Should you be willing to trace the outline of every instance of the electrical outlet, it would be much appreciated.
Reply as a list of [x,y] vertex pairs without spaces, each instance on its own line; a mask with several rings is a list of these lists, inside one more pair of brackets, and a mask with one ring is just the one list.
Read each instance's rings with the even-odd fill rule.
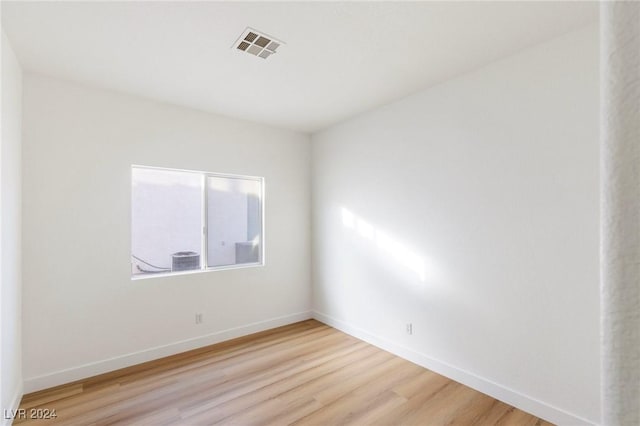
[[195,323],[197,324],[201,324],[203,321],[203,314],[201,313],[196,313],[195,316]]
[[412,323],[407,323],[406,326],[406,333],[410,335],[414,334],[413,333],[413,328]]

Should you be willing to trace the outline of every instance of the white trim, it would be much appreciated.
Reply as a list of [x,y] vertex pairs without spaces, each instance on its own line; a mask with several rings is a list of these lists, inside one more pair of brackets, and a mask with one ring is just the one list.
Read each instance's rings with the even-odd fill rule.
[[264,179],[264,177],[255,176],[249,175],[244,175],[228,173],[220,172],[210,172],[198,170],[183,169],[166,167],[156,166],[151,166],[135,164],[131,164],[131,169],[135,168],[155,170],[161,171],[176,172],[186,173],[201,174],[217,177],[239,179],[250,180],[254,180],[259,181]]
[[[201,254],[201,270],[206,268],[202,268],[203,265],[208,265],[208,228],[209,230],[208,221],[208,198],[207,175],[203,173],[201,176],[202,184],[201,203],[202,201],[201,218]],[[133,233],[130,233],[131,237],[133,241]],[[131,249],[132,253],[133,255],[133,249]]]
[[314,310],[313,318],[328,325],[421,366],[513,406],[555,424],[562,425],[595,425],[595,423],[544,402],[536,399],[477,375],[428,356],[412,349],[371,333],[363,329],[338,319]]
[[144,274],[132,275],[131,277],[131,281],[143,280],[147,279],[179,276],[211,272],[215,272],[227,270],[242,269],[265,266],[265,263],[247,263],[235,264],[213,267],[205,269],[198,269],[173,272],[168,272]]
[[9,407],[3,408],[1,426],[7,426],[12,425],[14,419],[9,419],[5,418],[5,412],[17,412],[21,401],[24,394],[24,388],[21,383],[16,390],[16,392]]
[[24,391],[28,393],[52,387],[101,374],[123,368],[210,345],[239,337],[313,318],[310,311],[305,311],[239,326],[205,335],[147,349],[140,351],[82,365],[31,378],[25,379],[24,384]]

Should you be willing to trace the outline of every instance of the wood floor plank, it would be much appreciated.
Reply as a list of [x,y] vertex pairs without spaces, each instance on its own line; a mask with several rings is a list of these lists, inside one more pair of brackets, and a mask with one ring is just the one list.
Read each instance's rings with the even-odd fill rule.
[[462,407],[458,411],[458,415],[453,418],[450,423],[451,426],[482,425],[481,420],[487,411],[491,409],[495,400],[489,396],[475,392],[468,404]]
[[[323,404],[323,408],[302,419],[302,424],[343,424],[348,423],[355,417],[372,408],[371,402],[379,398],[384,400],[392,397],[393,392],[386,390],[405,380],[419,372],[420,367],[395,357],[387,362],[369,371],[361,382],[349,380],[346,385],[337,386],[337,389],[328,389],[318,394],[315,398]],[[382,393],[381,389],[386,389]]]
[[93,377],[23,396],[20,408],[55,409],[58,417],[50,420],[16,419],[15,425],[153,425],[346,425],[487,425],[548,426],[547,422],[395,356],[313,320],[308,320]]
[[449,387],[451,392],[442,391],[437,394],[429,401],[417,410],[408,418],[406,424],[422,425],[423,419],[429,419],[433,424],[444,425],[448,425],[455,422],[456,417],[462,415],[472,399],[477,392],[465,386],[459,384],[455,388]]
[[[245,394],[240,397],[232,399],[225,398],[223,402],[213,399],[206,404],[196,408],[196,410],[184,411],[183,416],[188,421],[198,421],[205,419],[216,422],[222,421],[228,418],[230,422],[235,415],[253,410],[261,410],[261,405],[276,396],[286,404],[295,406],[299,396],[306,402],[313,397],[305,397],[301,390],[307,390],[307,386],[316,379],[329,376],[358,362],[361,368],[365,368],[377,361],[377,357],[369,355],[376,355],[376,351],[369,348],[359,346],[355,350],[351,350],[332,358],[321,364],[297,371],[293,370],[291,376],[286,380],[275,381],[253,392]],[[297,396],[294,401],[285,397],[293,393]],[[194,417],[196,413],[200,414]]]
[[416,393],[413,397],[409,398],[405,403],[385,413],[377,419],[374,423],[378,425],[387,425],[391,423],[397,424],[399,419],[401,419],[402,424],[413,424],[413,419],[420,418],[415,414],[419,411],[427,404],[437,404],[461,385],[457,383],[440,376],[434,376],[429,383],[425,387],[425,391]]

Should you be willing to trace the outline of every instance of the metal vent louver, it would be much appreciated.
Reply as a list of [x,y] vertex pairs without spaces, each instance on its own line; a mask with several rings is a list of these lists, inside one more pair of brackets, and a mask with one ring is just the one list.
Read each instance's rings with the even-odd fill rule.
[[279,46],[285,43],[261,32],[251,28],[247,28],[236,41],[233,46],[236,50],[245,52],[263,59],[267,59],[271,55],[275,54]]

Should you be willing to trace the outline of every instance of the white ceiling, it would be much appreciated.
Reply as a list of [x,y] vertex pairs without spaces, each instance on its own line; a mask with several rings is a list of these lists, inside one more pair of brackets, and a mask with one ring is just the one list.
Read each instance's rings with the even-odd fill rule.
[[[2,1],[2,24],[24,69],[230,116],[308,132],[315,131],[367,110],[486,64],[525,48],[597,21],[598,4],[590,2],[202,2],[8,2]],[[264,60],[233,49],[232,45],[247,25],[287,42],[276,55]]]

